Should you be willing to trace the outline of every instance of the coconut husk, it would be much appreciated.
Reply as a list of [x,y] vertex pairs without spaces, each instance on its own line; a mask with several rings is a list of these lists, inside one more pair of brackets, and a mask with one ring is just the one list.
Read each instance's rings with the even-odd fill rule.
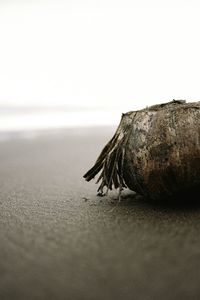
[[152,199],[169,198],[190,190],[200,190],[200,102],[188,103],[183,100],[173,100],[173,101],[147,107],[141,110],[128,112],[123,114],[119,125],[112,139],[105,145],[93,167],[83,176],[88,182],[92,179],[100,172],[97,183],[99,183],[98,194],[102,195],[112,189],[119,189],[119,193],[124,188],[128,188],[144,196]]

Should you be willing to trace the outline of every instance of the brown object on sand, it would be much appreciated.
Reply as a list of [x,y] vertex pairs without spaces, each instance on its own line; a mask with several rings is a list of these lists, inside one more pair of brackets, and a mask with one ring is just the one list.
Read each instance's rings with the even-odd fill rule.
[[113,187],[121,191],[123,187],[127,187],[132,190],[146,197],[154,199],[167,198],[173,197],[185,192],[195,190],[200,191],[200,102],[188,103],[183,100],[174,100],[170,102],[152,106],[141,110],[128,112],[122,115],[121,121],[113,137],[103,149],[95,164],[83,177],[89,182],[95,175],[101,171],[101,173],[97,181],[100,185],[98,190],[99,194],[103,194],[104,187],[108,190],[112,190]]

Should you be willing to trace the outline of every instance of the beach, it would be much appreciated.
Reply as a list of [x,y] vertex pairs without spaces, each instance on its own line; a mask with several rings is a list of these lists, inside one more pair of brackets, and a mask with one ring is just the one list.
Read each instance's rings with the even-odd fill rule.
[[105,144],[113,135],[115,127],[75,128],[26,133],[6,134],[1,133],[0,144],[0,272],[0,300],[18,300],[85,299],[89,300],[140,299],[198,299],[200,295],[200,207],[197,203],[185,204],[150,203],[129,190],[124,191],[121,203],[117,199],[117,192],[111,192],[105,197],[97,197],[95,180],[89,183],[83,179],[83,175],[92,165]]

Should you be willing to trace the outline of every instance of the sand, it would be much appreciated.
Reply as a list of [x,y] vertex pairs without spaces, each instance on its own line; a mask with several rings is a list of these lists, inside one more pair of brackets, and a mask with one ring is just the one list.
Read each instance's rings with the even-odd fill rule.
[[110,193],[108,197],[102,198],[96,197],[96,186],[94,181],[90,183],[85,182],[82,176],[95,160],[101,149],[114,132],[114,128],[81,129],[52,131],[36,135],[14,136],[10,139],[0,142],[0,299],[5,300],[42,299],[40,300],[63,299],[111,300],[118,299],[200,299],[200,205],[194,203],[189,205],[157,204],[150,203],[128,191],[124,192],[125,198],[120,204],[115,201],[116,193]]

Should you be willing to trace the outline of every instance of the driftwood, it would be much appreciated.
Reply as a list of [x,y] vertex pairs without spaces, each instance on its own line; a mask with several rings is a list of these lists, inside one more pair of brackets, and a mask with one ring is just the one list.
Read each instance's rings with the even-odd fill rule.
[[126,187],[146,197],[154,199],[167,198],[175,196],[182,192],[190,190],[196,190],[200,191],[200,102],[188,103],[182,100],[174,100],[171,102],[156,105],[137,111],[132,111],[122,115],[121,121],[113,137],[103,149],[95,164],[83,177],[89,182],[95,175],[101,171],[97,183],[100,183],[98,190],[100,195],[104,193],[104,188],[107,191],[113,188],[121,190]]

